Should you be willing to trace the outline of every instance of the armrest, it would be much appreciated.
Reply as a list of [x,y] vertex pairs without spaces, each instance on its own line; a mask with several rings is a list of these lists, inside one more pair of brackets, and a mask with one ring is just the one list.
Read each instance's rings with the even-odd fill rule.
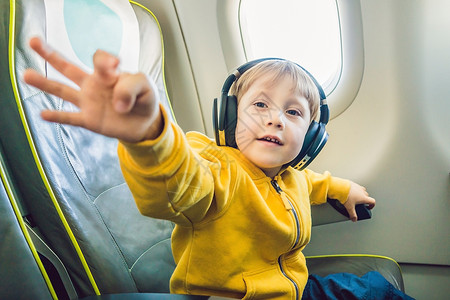
[[[344,206],[338,201],[334,199],[328,199],[327,204],[312,206],[311,210],[312,218],[312,226],[316,226],[338,222],[347,221],[349,220],[349,216]],[[364,204],[360,204],[355,207],[358,218],[358,221],[370,219],[373,213]]]

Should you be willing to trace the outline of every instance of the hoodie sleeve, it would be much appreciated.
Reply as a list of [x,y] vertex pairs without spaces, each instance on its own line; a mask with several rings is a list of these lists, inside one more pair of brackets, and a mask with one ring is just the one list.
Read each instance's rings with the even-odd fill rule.
[[312,205],[324,204],[327,200],[327,198],[336,199],[341,203],[345,203],[348,197],[350,189],[350,181],[340,178],[331,176],[330,172],[326,172],[322,174],[316,173],[310,170],[304,170],[308,183],[309,187],[310,201]]
[[[185,135],[178,126],[170,122],[166,112],[161,105],[164,122],[164,127],[161,135],[154,140],[149,140],[134,144],[119,141],[118,152],[121,166],[124,177],[133,195],[138,208],[143,215],[172,221],[180,225],[189,226],[193,223],[202,220],[211,209],[219,209],[221,204],[212,205],[215,194],[214,174],[211,168],[211,162],[203,158],[190,147]],[[227,176],[224,172],[221,176]]]

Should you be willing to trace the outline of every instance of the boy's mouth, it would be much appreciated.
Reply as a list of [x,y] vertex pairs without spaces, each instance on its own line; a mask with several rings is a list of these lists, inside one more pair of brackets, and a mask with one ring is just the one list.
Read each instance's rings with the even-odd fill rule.
[[264,141],[265,141],[280,145],[284,145],[283,144],[278,137],[274,136],[267,136],[260,138],[257,140]]

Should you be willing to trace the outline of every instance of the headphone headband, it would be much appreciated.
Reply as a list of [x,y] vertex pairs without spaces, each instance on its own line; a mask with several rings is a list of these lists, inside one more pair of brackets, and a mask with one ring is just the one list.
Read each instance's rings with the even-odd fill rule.
[[[216,143],[220,146],[228,146],[237,148],[235,137],[235,132],[237,120],[237,100],[235,96],[228,94],[234,82],[238,80],[241,75],[253,67],[261,62],[269,60],[273,60],[288,61],[281,58],[262,58],[247,62],[239,67],[227,77],[222,87],[220,102],[220,112],[218,108],[218,98],[214,99],[213,108],[213,124],[215,133]],[[312,121],[304,139],[304,144],[299,154],[288,164],[293,167],[300,170],[304,169],[317,155],[321,150],[328,139],[328,134],[325,129],[325,125],[329,122],[329,111],[324,91],[316,79],[303,67],[295,63],[299,67],[305,72],[317,87],[320,98],[320,117],[319,122]]]

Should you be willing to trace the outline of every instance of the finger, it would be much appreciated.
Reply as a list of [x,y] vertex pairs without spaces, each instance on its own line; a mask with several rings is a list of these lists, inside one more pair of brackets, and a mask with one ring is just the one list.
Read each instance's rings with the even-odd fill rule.
[[60,111],[45,110],[41,112],[41,117],[45,120],[51,122],[64,124],[76,126],[84,127],[83,125],[84,123],[81,114],[79,113]]
[[349,214],[349,218],[352,222],[356,222],[357,220],[357,216],[356,212],[355,207],[353,207],[347,210]]
[[32,69],[29,69],[25,71],[23,79],[27,83],[37,88],[54,95],[74,104],[74,105],[78,106],[79,103],[78,98],[78,91],[68,86],[58,82],[47,79]]
[[140,73],[136,74],[125,74],[121,75],[120,79],[117,83],[114,89],[113,96],[113,106],[116,111],[120,113],[126,113],[131,111],[135,105],[138,98],[142,95],[151,91],[149,82],[144,74]]
[[119,77],[119,73],[117,69],[120,62],[118,58],[112,55],[105,51],[101,50],[97,50],[94,54],[93,58],[94,68],[94,73],[100,81],[107,85],[111,85],[115,83]]
[[376,204],[376,200],[374,198],[370,197],[368,197],[369,202],[368,203],[368,207],[369,209],[373,209],[374,208]]
[[52,65],[59,72],[79,86],[87,75],[83,70],[65,60],[59,53],[54,50],[48,45],[43,42],[38,38],[34,36],[29,43],[31,48]]

